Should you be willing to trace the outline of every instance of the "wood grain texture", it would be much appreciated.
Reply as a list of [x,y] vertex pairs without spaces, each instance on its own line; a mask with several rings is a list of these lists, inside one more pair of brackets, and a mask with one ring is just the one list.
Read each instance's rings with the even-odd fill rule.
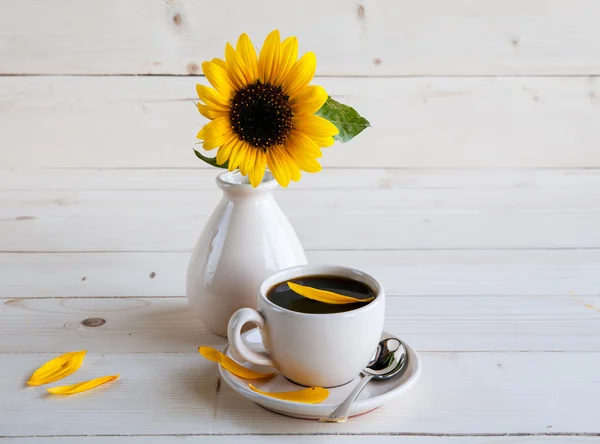
[[258,47],[269,30],[279,28],[284,36],[298,35],[302,51],[316,51],[319,62],[318,73],[324,75],[405,75],[596,74],[600,72],[600,34],[596,20],[600,7],[594,0],[550,1],[539,0],[521,1],[424,0],[419,2],[390,0],[351,2],[337,0],[324,2],[313,0],[294,3],[263,0],[253,2],[172,0],[132,1],[23,0],[16,2],[4,2],[9,12],[0,16],[0,72],[22,74],[197,74],[202,61],[223,55],[225,41],[234,41],[241,32],[248,32]]
[[[318,444],[362,444],[366,442],[377,444],[522,444],[594,444],[598,442],[598,436],[567,436],[563,435],[549,436],[534,435],[530,436],[486,436],[482,434],[473,436],[454,436],[446,434],[439,436],[412,436],[399,433],[386,436],[368,434],[352,435],[320,435],[316,438],[311,435],[292,435],[288,434],[248,436],[240,435],[214,435],[186,436],[182,435],[172,436],[141,436],[85,437],[85,444],[222,444],[279,444],[283,442],[291,444],[300,444],[313,443],[318,439]],[[17,444],[80,444],[83,437],[60,437],[0,438],[0,442],[13,442]]]
[[[183,296],[183,276],[191,244],[185,244],[219,197],[213,185],[214,170],[87,170],[3,171],[0,175],[0,247],[54,248],[55,253],[0,253],[0,296],[7,297],[0,306],[0,440],[14,442],[69,442],[66,435],[85,442],[158,442],[210,440],[226,444],[261,437],[241,437],[237,434],[285,434],[267,439],[307,442],[318,437],[335,444],[346,439],[336,433],[370,435],[351,437],[383,442],[434,443],[567,443],[594,442],[600,435],[595,409],[600,392],[596,369],[600,366],[598,270],[600,250],[591,248],[595,229],[581,222],[598,216],[598,174],[597,170],[493,171],[335,170],[327,171],[277,196],[289,217],[308,216],[293,222],[310,233],[320,233],[308,255],[310,261],[339,262],[368,270],[383,280],[390,294],[386,327],[417,347],[425,363],[422,379],[406,396],[334,430],[319,424],[276,416],[239,397],[219,381],[214,365],[203,360],[195,350],[200,343],[221,347],[225,341],[207,333],[188,310]],[[42,388],[22,387],[26,378],[39,365],[60,352],[84,348],[91,350],[82,369],[67,382],[118,372],[123,376],[113,384],[79,396],[59,399],[46,396]],[[441,245],[478,245],[486,234],[505,247],[499,250],[382,250],[385,235],[397,247],[408,236],[417,248],[432,246],[396,223],[405,217],[461,221],[464,235],[457,237],[445,221],[443,233],[430,232]],[[149,239],[165,251],[68,253],[72,248],[147,245]],[[360,251],[353,251],[361,219],[392,221],[370,227]],[[539,242],[540,250],[510,250],[516,234]],[[329,219],[340,214],[339,224],[310,231],[310,220]],[[582,242],[583,249],[553,249],[571,235]],[[81,321],[94,316],[106,321],[101,327],[85,327]],[[330,232],[345,251],[326,249]],[[499,224],[514,217],[520,225]],[[174,227],[164,236],[164,226]],[[595,436],[562,436],[585,433]]]
[[42,387],[23,387],[30,373],[54,354],[32,354],[0,355],[0,388],[3,406],[1,427],[3,436],[170,434],[175,430],[180,434],[268,433],[458,433],[462,434],[543,433],[599,433],[596,408],[600,390],[597,369],[600,364],[600,353],[422,353],[423,372],[419,382],[409,392],[379,409],[340,426],[334,426],[283,417],[266,411],[240,396],[218,381],[216,365],[199,357],[199,353],[135,354],[96,353],[89,353],[82,368],[64,382],[119,372],[122,378],[111,384],[79,396],[60,398],[46,396]]
[[[463,251],[459,250],[439,251],[435,250],[389,251],[332,251],[314,250],[306,252],[309,262],[345,265],[363,270],[377,277],[384,285],[388,295],[399,296],[571,296],[600,296],[600,250],[579,250],[485,250]],[[0,253],[0,268],[2,275],[0,282],[0,298],[99,297],[142,297],[185,296],[185,276],[190,252],[140,252],[136,253]]]
[[[367,249],[468,249],[473,250],[506,249],[551,249],[600,248],[600,233],[596,230],[600,223],[600,214],[574,216],[569,214],[549,215],[502,214],[480,215],[407,215],[393,214],[379,218],[372,214],[357,213],[351,219],[349,214],[307,209],[303,212],[288,212],[288,217],[294,226],[303,245],[308,249],[333,249],[344,250]],[[4,252],[101,251],[190,251],[210,214],[197,214],[195,210],[172,213],[167,204],[164,213],[148,220],[149,214],[130,199],[124,199],[123,205],[140,212],[132,215],[99,215],[83,214],[70,218],[37,214],[34,219],[9,219],[2,223],[3,229],[0,240]],[[318,233],[309,227],[317,220],[321,221]],[[345,232],[338,231],[341,225],[346,225]]]
[[[0,2],[0,196],[0,443],[35,444],[292,443],[459,444],[588,444],[600,440],[597,404],[600,397],[600,150],[600,83],[600,4],[592,0],[478,0],[402,0],[305,2],[176,0],[25,0]],[[207,332],[188,309],[183,282],[189,252],[220,195],[213,184],[215,174],[191,155],[195,133],[204,122],[193,106],[202,61],[223,54],[224,43],[246,30],[257,44],[274,27],[299,37],[302,51],[315,50],[319,61],[316,81],[339,101],[355,106],[373,125],[352,143],[324,150],[325,172],[304,180],[276,197],[300,235],[310,262],[339,263],[366,270],[383,281],[388,294],[386,328],[414,345],[423,359],[423,377],[410,392],[380,409],[342,425],[319,424],[275,415],[238,396],[221,381],[214,366],[196,353],[197,345],[225,346],[225,340]],[[59,353],[88,348],[85,364],[67,383],[120,372],[120,380],[79,396],[59,398],[23,384],[32,371]],[[104,319],[102,326],[85,327],[83,319]]]
[[[600,296],[566,296],[557,297],[391,297],[387,299],[385,329],[405,340],[419,351],[471,352],[538,351],[561,352],[565,351],[600,352]],[[225,340],[207,332],[189,309],[187,298],[119,298],[96,299],[92,298],[70,299],[22,299],[0,300],[0,321],[2,328],[0,335],[0,353],[30,353],[53,352],[60,354],[66,351],[85,349],[100,353],[195,352],[200,345],[209,345],[221,348],[227,344]],[[100,318],[106,322],[98,327],[88,327],[82,322],[89,318]]]
[[[417,169],[388,167],[384,168],[328,168],[317,174],[307,175],[305,179],[290,185],[289,190],[305,189],[310,190],[366,190],[389,189],[449,190],[475,188],[484,191],[501,192],[518,189],[537,189],[548,194],[571,194],[575,197],[584,189],[592,191],[600,189],[600,169],[587,168],[576,169]],[[215,190],[215,179],[220,170],[197,164],[197,168],[141,168],[109,169],[97,168],[58,169],[0,169],[0,190],[9,191],[104,191],[116,190],[123,191],[146,190]]]
[[[390,189],[385,184],[374,190],[345,191],[341,185],[334,189],[294,189],[277,193],[277,199],[295,228],[305,248],[310,249],[545,249],[600,248],[600,232],[596,229],[600,221],[600,187],[588,187],[583,179],[579,184],[562,190],[558,184],[549,190],[532,186],[526,181],[504,189],[480,188],[476,182],[464,188],[430,189],[408,188]],[[198,190],[66,191],[0,191],[0,251],[20,251],[190,251],[207,219],[220,198],[220,190]],[[348,174],[344,182],[352,183],[354,178]],[[319,199],[312,198],[317,190]]]
[[[595,77],[565,77],[465,78],[443,77],[439,78],[325,78],[319,80],[332,96],[355,107],[370,120],[373,126],[347,145],[338,144],[324,151],[322,165],[340,167],[493,167],[600,167],[599,137],[600,91]],[[166,77],[1,77],[0,85],[0,167],[197,167],[202,164],[192,153],[196,133],[205,121],[194,107],[196,81],[206,79]]]

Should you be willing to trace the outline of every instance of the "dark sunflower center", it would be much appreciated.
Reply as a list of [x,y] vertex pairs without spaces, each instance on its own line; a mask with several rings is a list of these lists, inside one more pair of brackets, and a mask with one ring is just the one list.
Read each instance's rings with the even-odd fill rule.
[[237,91],[232,100],[230,118],[232,128],[242,140],[249,142],[253,146],[265,150],[274,145],[282,144],[292,128],[292,119],[293,115],[289,100],[289,96],[285,94],[280,86],[275,86],[269,83],[264,83],[257,81]]

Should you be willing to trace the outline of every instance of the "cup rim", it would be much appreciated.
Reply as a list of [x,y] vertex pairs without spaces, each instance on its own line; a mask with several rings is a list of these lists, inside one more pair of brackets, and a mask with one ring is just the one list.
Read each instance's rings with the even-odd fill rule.
[[[321,264],[309,264],[305,265],[300,265],[284,269],[272,274],[263,280],[260,285],[258,291],[258,297],[264,301],[272,310],[284,312],[287,314],[304,317],[315,317],[319,318],[332,316],[335,317],[354,316],[370,310],[383,302],[384,298],[384,290],[382,285],[379,281],[369,274],[357,269],[341,265]],[[375,291],[375,299],[363,306],[355,309],[336,313],[304,313],[291,310],[282,307],[274,303],[267,298],[267,291],[275,285],[291,279],[303,276],[314,276],[316,275],[330,275],[344,277],[356,280],[365,284]]]

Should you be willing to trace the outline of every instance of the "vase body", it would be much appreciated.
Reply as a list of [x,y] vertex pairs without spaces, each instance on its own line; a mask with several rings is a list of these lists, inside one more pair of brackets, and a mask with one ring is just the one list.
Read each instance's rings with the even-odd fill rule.
[[192,308],[209,331],[226,337],[228,322],[233,313],[244,306],[256,309],[256,294],[263,279],[279,270],[307,263],[305,253],[293,228],[274,199],[273,191],[278,185],[267,170],[262,183],[254,189],[240,173],[224,172],[217,177],[217,184],[223,191],[223,196],[207,223],[196,245],[189,262],[187,276],[187,296]]

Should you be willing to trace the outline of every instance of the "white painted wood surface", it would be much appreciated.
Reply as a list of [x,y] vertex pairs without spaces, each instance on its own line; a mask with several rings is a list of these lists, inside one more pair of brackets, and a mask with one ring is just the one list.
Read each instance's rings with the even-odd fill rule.
[[[600,351],[600,108],[600,4],[593,0],[451,0],[304,1],[72,0],[0,0],[0,443],[45,444],[271,443],[548,444],[586,444],[600,441],[598,414]],[[335,426],[280,417],[249,403],[219,382],[215,366],[196,354],[197,345],[224,346],[224,340],[206,332],[186,309],[184,275],[189,253],[219,194],[214,185],[215,171],[206,169],[191,153],[196,131],[204,122],[193,107],[200,62],[222,54],[224,44],[246,30],[257,44],[273,28],[299,37],[302,51],[314,50],[319,58],[316,82],[369,118],[373,127],[351,143],[324,150],[324,173],[307,177],[276,197],[301,236],[311,262],[341,263],[363,269],[381,278],[390,296],[385,328],[410,341],[423,356],[423,377],[409,394],[372,413]],[[61,399],[46,397],[42,388],[23,387],[31,371],[58,353],[83,348],[91,350],[82,369],[67,381],[120,372],[121,380],[83,395]],[[87,317],[101,317],[107,323],[94,329],[80,325]]]
[[[493,185],[483,186],[463,179],[461,186],[442,188],[435,172],[421,173],[419,186],[414,188],[390,185],[393,180],[403,181],[402,172],[395,172],[393,179],[379,181],[374,189],[355,189],[354,180],[364,184],[373,173],[355,169],[344,178],[338,174],[335,181],[329,180],[327,188],[292,189],[278,193],[278,199],[307,249],[352,250],[356,249],[401,250],[428,249],[563,249],[600,247],[600,190],[597,171],[558,171],[555,177],[569,176],[564,185],[548,180],[536,181],[536,172],[512,172],[512,184],[497,188]],[[190,251],[190,233],[198,234],[220,197],[219,191],[214,188],[198,190],[175,189],[97,190],[0,190],[1,251],[49,252],[54,251]],[[214,171],[204,170],[192,174],[214,176]],[[315,231],[312,222],[319,219],[319,229]],[[457,183],[462,172],[453,172]],[[446,172],[447,180],[452,181],[452,175]],[[318,191],[319,199],[310,198]]]
[[[493,444],[588,444],[597,442],[597,438],[592,436],[561,435],[557,436],[538,435],[532,436],[471,436],[443,434],[430,436],[417,436],[405,433],[384,436],[378,435],[361,436],[344,434],[338,435],[321,435],[317,437],[310,435],[292,435],[280,434],[256,436],[240,435],[217,436],[211,435],[191,436],[187,435],[175,436],[129,436],[107,437],[85,437],[86,444],[196,444],[279,444],[283,441],[292,444],[299,444],[314,443],[317,438],[319,444],[354,444],[358,443],[391,444],[403,443],[408,444],[478,444],[482,443]],[[81,437],[43,437],[41,438],[13,438],[12,441],[16,444],[32,444],[81,443]]]
[[[122,438],[126,442],[253,442],[257,439],[308,442],[317,438],[336,444],[343,442],[472,443],[565,443],[593,442],[599,439],[596,404],[600,394],[597,369],[600,364],[600,251],[595,243],[597,230],[583,221],[598,217],[599,172],[588,169],[536,170],[452,170],[328,169],[277,196],[299,232],[316,239],[308,253],[311,261],[342,263],[362,268],[380,277],[390,294],[385,328],[412,343],[423,357],[424,375],[414,390],[381,409],[333,429],[321,424],[280,417],[245,401],[218,380],[216,368],[196,354],[197,345],[225,346],[224,339],[208,334],[187,309],[183,279],[188,256],[204,217],[219,198],[212,170],[48,169],[42,170],[3,170],[0,174],[0,271],[0,441],[39,443],[76,439],[101,444]],[[81,396],[59,399],[46,397],[41,389],[23,387],[30,372],[54,354],[82,348],[90,350],[83,368],[66,382],[117,372],[123,375],[118,382]],[[442,235],[431,238],[393,223],[408,217],[459,219],[463,237]],[[488,221],[518,217],[524,234],[515,245],[513,225],[494,225],[495,240],[478,248],[468,248],[484,218]],[[355,220],[392,220],[361,238],[350,234]],[[332,247],[324,220],[337,215],[346,228]],[[101,327],[89,328],[80,323],[91,316],[107,320]],[[559,245],[571,229],[582,243]],[[181,234],[157,241],[172,223]],[[316,222],[320,229],[305,229]],[[532,250],[531,238],[540,243]]]
[[[358,168],[329,168],[321,174],[305,175],[309,179],[290,184],[289,190],[305,189],[322,190],[360,190],[383,189],[412,190],[450,190],[471,188],[485,192],[503,192],[509,189],[542,189],[551,194],[571,192],[574,198],[583,190],[597,191],[600,187],[600,172],[593,168],[575,169],[417,169],[386,167],[376,168]],[[54,168],[46,169],[0,169],[0,191],[96,191],[175,190],[181,191],[200,190],[215,191],[215,178],[218,172],[211,168],[203,172],[200,164],[195,168],[121,168],[113,169],[91,168],[65,169]]]
[[[399,335],[420,351],[427,352],[566,352],[600,352],[600,296],[561,296],[497,297],[482,295],[478,296],[418,296],[390,297],[386,309],[385,330]],[[0,336],[0,349],[8,353],[34,353],[86,349],[103,353],[118,353],[193,352],[202,344],[224,347],[225,341],[206,332],[188,310],[187,299],[182,297],[150,298],[107,298],[1,299],[0,314],[3,318],[3,328],[9,331],[18,331],[26,324],[27,330],[21,330],[18,343],[12,338]],[[101,328],[83,326],[82,321],[89,317],[98,317],[107,321]]]
[[0,18],[0,71],[21,74],[195,74],[202,61],[221,55],[226,41],[234,41],[241,32],[248,32],[257,46],[272,29],[279,28],[284,35],[298,35],[302,51],[317,50],[320,75],[426,75],[583,74],[600,73],[600,31],[597,25],[600,6],[595,0],[479,0],[419,0],[363,0],[359,2],[341,0],[289,2],[273,0],[238,1],[148,0],[20,0],[15,2],[3,0]]
[[216,365],[205,360],[193,349],[186,353],[113,353],[90,352],[81,370],[63,381],[68,382],[119,372],[122,377],[114,383],[80,396],[58,399],[43,394],[43,388],[23,387],[30,372],[54,354],[48,353],[0,354],[0,387],[6,407],[3,416],[3,435],[102,435],[173,434],[322,433],[326,434],[347,433],[375,434],[380,433],[495,434],[520,432],[528,434],[551,433],[598,433],[597,402],[600,392],[597,368],[600,364],[600,354],[564,352],[556,353],[497,353],[421,352],[423,371],[419,383],[403,396],[377,410],[336,427],[281,416],[264,410],[219,382]]
[[[316,78],[333,97],[355,107],[371,121],[372,128],[353,141],[324,150],[323,165],[333,167],[413,167],[424,168],[599,167],[600,111],[600,91],[597,77],[545,77],[475,78],[471,77],[363,78]],[[5,142],[0,153],[0,166],[25,168],[40,167],[198,167],[202,164],[192,153],[197,131],[206,121],[194,107],[196,82],[206,83],[204,78],[174,77],[30,77],[0,77],[0,132]]]
[[[600,251],[596,249],[561,249],[519,250],[316,250],[306,251],[309,262],[341,264],[362,269],[383,279],[388,294],[399,296],[560,296],[567,294],[575,296],[595,296],[600,294]],[[185,296],[185,273],[190,252],[78,252],[22,253],[0,252],[0,267],[4,275],[0,281],[0,298],[103,297],[156,297]],[[36,269],[36,280],[31,279],[31,268]]]

